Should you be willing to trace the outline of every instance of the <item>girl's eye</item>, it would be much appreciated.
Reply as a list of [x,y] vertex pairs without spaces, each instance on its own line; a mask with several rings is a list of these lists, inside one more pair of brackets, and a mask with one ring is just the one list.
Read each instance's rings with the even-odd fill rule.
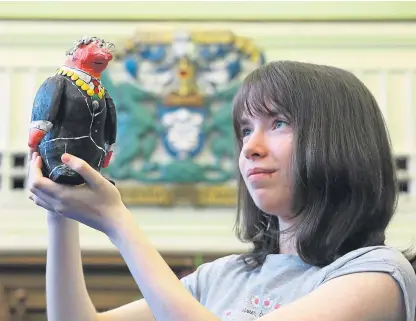
[[289,125],[287,124],[289,123],[283,120],[276,120],[273,124],[273,129],[278,129],[284,127],[285,125]]
[[245,137],[249,135],[250,135],[251,131],[251,130],[247,128],[243,128],[241,132],[242,132],[242,136]]

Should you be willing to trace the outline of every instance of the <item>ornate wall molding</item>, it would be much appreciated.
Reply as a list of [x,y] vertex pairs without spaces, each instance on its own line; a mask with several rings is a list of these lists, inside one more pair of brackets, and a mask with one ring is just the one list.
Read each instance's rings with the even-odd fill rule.
[[[43,19],[56,20],[73,20],[78,21],[83,20],[110,21],[159,21],[163,20],[180,21],[305,21],[356,21],[411,20],[415,18],[416,3],[408,2],[401,3],[392,1],[388,2],[340,2],[335,3],[325,2],[287,2],[251,1],[236,3],[232,1],[212,2],[205,2],[191,1],[182,3],[178,2],[126,2],[122,4],[115,2],[104,3],[88,2],[82,2],[82,10],[71,2],[61,3],[48,2],[33,3],[29,2],[24,5],[25,10],[21,10],[22,3],[7,2],[0,4],[0,19],[27,20]],[[99,14],[96,13],[99,6]]]

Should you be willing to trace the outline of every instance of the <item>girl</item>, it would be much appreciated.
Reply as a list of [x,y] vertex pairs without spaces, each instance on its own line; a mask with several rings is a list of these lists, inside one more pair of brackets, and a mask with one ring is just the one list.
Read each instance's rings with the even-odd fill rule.
[[[249,321],[414,321],[416,306],[416,276],[411,264],[401,252],[385,245],[385,233],[395,209],[397,195],[394,165],[384,121],[375,100],[367,88],[351,73],[333,67],[286,61],[271,63],[251,73],[245,80],[234,100],[233,119],[239,158],[239,197],[236,230],[240,239],[253,244],[252,251],[243,255],[231,255],[201,266],[192,274],[179,281],[151,244],[124,205],[116,188],[82,160],[64,153],[62,161],[84,177],[87,184],[75,187],[59,185],[42,176],[40,159],[37,153],[33,154],[30,173],[30,198],[38,205],[48,210],[49,239],[46,276],[48,321],[152,321],[207,321],[222,320]],[[106,234],[121,253],[145,299],[104,313],[97,313],[87,293],[82,272],[78,231],[78,221]]]

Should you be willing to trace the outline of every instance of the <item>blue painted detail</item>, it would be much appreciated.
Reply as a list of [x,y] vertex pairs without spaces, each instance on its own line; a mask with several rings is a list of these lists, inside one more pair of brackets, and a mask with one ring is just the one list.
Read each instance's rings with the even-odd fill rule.
[[224,58],[224,57],[233,50],[232,46],[225,44],[211,44],[209,45],[200,45],[198,49],[198,53],[201,58],[208,62],[210,62],[220,58]]
[[208,45],[201,45],[199,48],[199,55],[203,60],[208,61],[208,62],[213,60],[216,58],[216,54],[215,51],[211,50],[212,46]]
[[223,58],[233,50],[233,47],[229,44],[221,44],[220,46],[219,44],[219,49],[217,55],[218,58]]
[[124,58],[124,65],[126,70],[132,77],[136,78],[139,70],[139,66],[138,63],[137,58],[134,57],[134,55],[129,55]]
[[60,81],[55,77],[51,77],[46,79],[39,88],[35,96],[32,109],[32,121],[43,120],[49,120],[52,108],[56,110],[57,106],[53,106],[53,100],[57,93],[59,89],[57,85],[57,81]]
[[148,45],[142,47],[139,54],[142,59],[145,59],[153,62],[157,62],[161,61],[165,58],[166,54],[166,49],[164,45]]
[[235,59],[237,60],[231,61],[226,65],[229,78],[229,80],[233,80],[234,78],[240,74],[241,70],[241,60],[238,58]]

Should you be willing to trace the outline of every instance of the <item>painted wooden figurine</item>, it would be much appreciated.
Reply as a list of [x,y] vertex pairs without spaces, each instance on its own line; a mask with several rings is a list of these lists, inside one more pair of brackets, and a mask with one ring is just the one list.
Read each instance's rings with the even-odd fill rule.
[[112,45],[97,37],[82,37],[67,53],[67,60],[57,71],[55,75],[46,79],[39,89],[35,97],[32,112],[28,145],[33,150],[38,149],[43,161],[43,174],[58,183],[76,185],[84,183],[83,178],[61,162],[61,155],[66,152],[83,159],[98,171],[108,166],[112,155],[115,142],[117,129],[116,110],[112,98],[100,82],[100,75],[105,69],[113,57],[111,51]]

